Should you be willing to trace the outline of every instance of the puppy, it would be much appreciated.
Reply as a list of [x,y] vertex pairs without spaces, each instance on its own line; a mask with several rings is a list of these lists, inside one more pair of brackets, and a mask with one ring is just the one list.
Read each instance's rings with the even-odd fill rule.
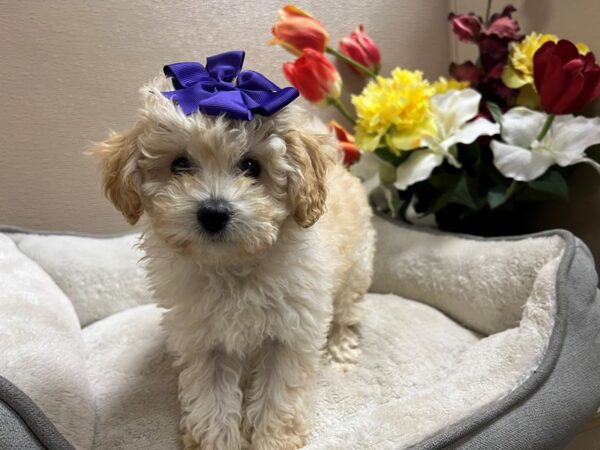
[[151,290],[158,304],[166,309],[163,320],[169,350],[174,354],[179,368],[179,400],[182,408],[181,427],[185,449],[293,449],[301,447],[307,434],[311,399],[322,358],[344,368],[356,362],[359,351],[359,304],[371,282],[374,239],[370,209],[360,182],[341,165],[336,143],[323,125],[309,119],[302,109],[290,105],[272,116],[245,121],[198,113],[187,115],[160,92],[174,88],[169,78],[159,77],[142,89],[143,103],[138,123],[129,131],[113,135],[92,151],[100,160],[103,191],[130,224],[135,224],[144,212],[148,220],[140,242]]

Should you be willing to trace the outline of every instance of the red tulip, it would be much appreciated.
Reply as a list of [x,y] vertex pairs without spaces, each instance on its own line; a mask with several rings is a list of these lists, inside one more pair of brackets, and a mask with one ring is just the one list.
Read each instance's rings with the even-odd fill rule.
[[331,120],[328,125],[335,134],[338,140],[344,156],[343,162],[346,167],[348,167],[357,162],[360,158],[361,153],[355,143],[354,136],[351,134],[336,121],[335,120]]
[[[377,73],[380,69],[381,57],[379,49],[372,39],[365,33],[363,25],[359,25],[355,31],[351,33],[349,37],[341,39],[339,45],[341,53]],[[355,67],[349,64],[349,67],[356,73],[360,75],[365,75]]]
[[287,50],[296,55],[300,55],[305,48],[310,48],[322,53],[324,52],[329,41],[329,36],[322,24],[309,14],[294,5],[286,4],[279,11],[279,20],[272,29],[274,37],[268,42],[271,44],[279,44]]
[[328,98],[335,99],[339,98],[341,94],[342,80],[336,68],[328,58],[319,52],[309,48],[305,48],[302,55],[296,61],[283,63],[283,72],[292,85],[296,87],[305,98],[311,102],[316,103],[325,103]]
[[534,79],[536,88],[539,94],[542,109],[548,113],[555,114],[569,114],[577,111],[590,101],[600,96],[600,67],[595,62],[595,55],[591,51],[582,57],[576,46],[568,40],[561,40],[556,43],[550,41],[543,44],[533,57],[534,69]]

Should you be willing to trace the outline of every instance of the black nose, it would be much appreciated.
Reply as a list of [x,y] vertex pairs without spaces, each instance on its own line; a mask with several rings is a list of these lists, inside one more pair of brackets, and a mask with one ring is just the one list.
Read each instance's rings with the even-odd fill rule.
[[201,205],[197,213],[198,220],[202,227],[209,233],[214,234],[219,232],[225,228],[231,217],[231,210],[226,201],[220,200],[209,200]]

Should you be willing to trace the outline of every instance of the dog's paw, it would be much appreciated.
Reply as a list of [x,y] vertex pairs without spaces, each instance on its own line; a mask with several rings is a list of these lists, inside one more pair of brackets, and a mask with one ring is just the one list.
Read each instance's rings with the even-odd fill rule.
[[347,372],[356,364],[361,353],[360,347],[355,347],[355,348],[332,345],[327,348],[325,352],[325,360],[334,368],[342,372]]
[[182,438],[183,450],[201,450],[201,446],[200,445],[193,437],[190,431],[186,429],[183,433]]
[[339,327],[329,336],[324,354],[325,360],[335,368],[344,372],[346,372],[356,364],[361,353],[359,342],[359,336],[356,331],[349,327]]
[[183,450],[249,450],[250,448],[249,442],[237,435],[229,436],[221,435],[215,439],[203,438],[199,440],[195,439],[190,431],[185,431],[182,437]]
[[247,442],[251,442],[252,441],[252,437],[254,433],[254,428],[252,424],[250,422],[246,413],[242,417],[240,429],[241,433],[242,439]]
[[241,450],[252,450],[252,448],[250,442],[245,439],[243,439],[242,442]]
[[266,435],[258,434],[258,433],[254,435],[250,449],[253,450],[294,450],[302,448],[304,445],[305,439],[304,435],[299,435],[291,434],[283,436]]

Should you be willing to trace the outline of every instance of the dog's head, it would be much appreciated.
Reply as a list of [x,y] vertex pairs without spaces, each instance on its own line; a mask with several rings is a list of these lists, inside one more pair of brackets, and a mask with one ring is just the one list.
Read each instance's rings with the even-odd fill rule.
[[242,260],[259,254],[277,241],[281,227],[290,217],[302,227],[311,227],[324,212],[326,197],[326,175],[328,166],[336,159],[336,151],[326,130],[314,131],[315,127],[300,108],[290,106],[270,117],[256,117],[250,121],[237,120],[197,113],[187,116],[170,100],[160,93],[173,88],[169,79],[162,77],[142,88],[143,104],[138,123],[129,131],[113,135],[91,151],[100,159],[103,188],[107,196],[132,225],[145,213],[156,236],[171,248],[219,263]]

